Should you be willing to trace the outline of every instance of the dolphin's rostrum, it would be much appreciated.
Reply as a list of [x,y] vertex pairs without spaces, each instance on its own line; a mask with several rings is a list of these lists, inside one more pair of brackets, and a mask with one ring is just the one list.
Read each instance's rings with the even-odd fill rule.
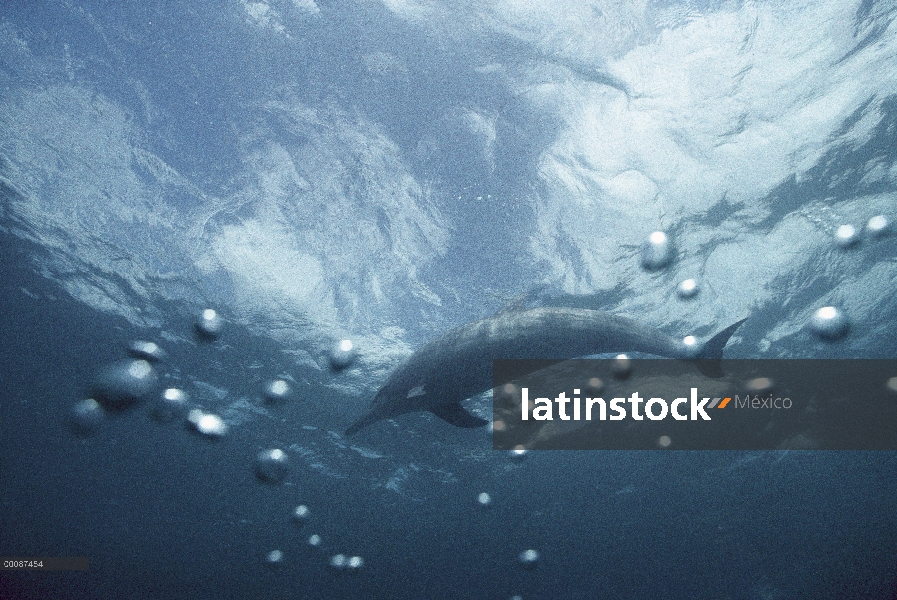
[[462,401],[492,388],[492,360],[497,359],[566,359],[595,354],[618,352],[639,352],[673,358],[719,359],[729,338],[744,321],[740,320],[712,337],[697,352],[678,339],[633,319],[595,310],[572,308],[543,307],[528,310],[505,312],[457,328],[426,344],[394,371],[376,395],[369,411],[346,430],[348,436],[375,422],[411,412],[428,411],[456,426],[468,428],[482,426],[489,422],[467,412],[461,405]]

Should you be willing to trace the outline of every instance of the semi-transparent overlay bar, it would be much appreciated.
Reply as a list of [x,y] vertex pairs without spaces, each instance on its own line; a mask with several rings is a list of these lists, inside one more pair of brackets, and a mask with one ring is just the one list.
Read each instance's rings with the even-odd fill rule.
[[836,359],[720,360],[624,359],[616,358],[561,361],[497,360],[493,362],[493,448],[505,450],[572,449],[631,450],[643,449],[660,450],[897,450],[897,359]]

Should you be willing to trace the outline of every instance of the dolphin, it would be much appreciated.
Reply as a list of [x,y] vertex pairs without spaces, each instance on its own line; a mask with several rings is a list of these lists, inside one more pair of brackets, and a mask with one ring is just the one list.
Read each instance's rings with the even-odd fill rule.
[[492,359],[567,359],[594,354],[631,351],[673,358],[721,359],[723,349],[734,332],[747,319],[742,319],[718,333],[697,349],[659,330],[629,318],[595,310],[560,307],[541,307],[527,310],[505,312],[459,327],[424,345],[393,372],[376,395],[368,412],[352,424],[345,433],[351,435],[378,421],[417,411],[429,411],[452,425],[467,428],[483,426],[489,422],[471,414],[461,406],[460,402],[493,388]]

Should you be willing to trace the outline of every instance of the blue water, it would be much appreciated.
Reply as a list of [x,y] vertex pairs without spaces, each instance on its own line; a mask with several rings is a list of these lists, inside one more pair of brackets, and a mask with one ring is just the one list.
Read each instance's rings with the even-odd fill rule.
[[[739,358],[897,358],[897,145],[897,12],[888,2],[727,3],[465,2],[267,0],[218,5],[193,3],[6,2],[0,17],[0,556],[88,556],[88,572],[0,572],[0,598],[707,598],[756,600],[897,597],[897,456],[894,452],[531,452],[519,460],[492,449],[488,431],[457,429],[421,412],[376,424],[349,439],[341,434],[365,409],[383,381],[416,347],[448,330],[510,306],[579,306],[630,315],[672,334],[705,337],[748,315],[725,352]],[[72,407],[95,392],[96,375],[138,340],[153,340],[166,351],[155,390],[133,409],[107,415],[89,433],[72,426]],[[185,389],[194,408],[220,415],[229,429],[217,440],[191,431],[182,417],[163,424],[150,417],[151,405],[165,386]],[[652,272],[640,267],[640,246],[653,230],[667,231],[676,246],[672,263]],[[846,337],[827,342],[807,328],[814,310],[835,305],[851,324]],[[263,483],[253,471],[259,451],[283,449],[290,468],[282,484]],[[331,344],[346,337],[359,351],[354,365],[338,374],[327,366]],[[222,334],[211,342],[195,336],[194,319],[206,307],[225,319]],[[263,401],[265,385],[278,377],[290,383],[293,396],[278,405]],[[329,568],[335,554],[364,558],[358,570]],[[676,285],[696,277],[700,292],[690,301],[676,297]],[[517,557],[528,548],[540,553],[536,569],[524,569]],[[309,507],[311,518],[298,528],[290,516],[300,503]],[[856,243],[838,244],[837,231],[853,225]],[[466,403],[488,417],[488,397]],[[869,222],[877,215],[890,224],[880,233]],[[265,562],[273,549],[283,553],[277,566]]]

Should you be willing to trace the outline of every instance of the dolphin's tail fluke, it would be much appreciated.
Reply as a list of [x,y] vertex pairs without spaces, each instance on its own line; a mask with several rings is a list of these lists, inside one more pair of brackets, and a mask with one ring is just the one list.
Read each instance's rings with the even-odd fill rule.
[[699,354],[694,358],[698,359],[697,364],[698,369],[705,375],[714,378],[722,376],[723,374],[720,362],[723,354],[723,350],[730,338],[734,333],[747,318],[740,320],[719,332],[706,342],[703,346]]

